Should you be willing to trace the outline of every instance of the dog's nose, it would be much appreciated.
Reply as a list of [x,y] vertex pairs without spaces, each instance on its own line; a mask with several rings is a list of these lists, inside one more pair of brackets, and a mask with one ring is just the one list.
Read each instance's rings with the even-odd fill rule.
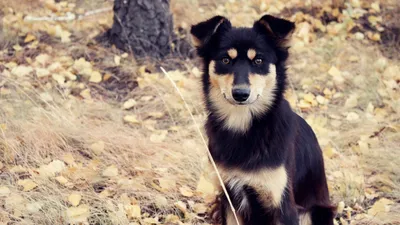
[[243,102],[247,100],[250,95],[250,89],[248,88],[234,88],[232,91],[232,95],[234,99],[238,102]]

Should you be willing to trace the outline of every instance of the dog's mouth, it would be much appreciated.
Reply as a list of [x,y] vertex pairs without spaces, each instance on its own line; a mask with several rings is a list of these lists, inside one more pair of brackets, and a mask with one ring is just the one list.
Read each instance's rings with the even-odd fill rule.
[[223,95],[226,101],[231,104],[233,105],[237,105],[242,106],[250,105],[256,102],[260,96],[260,94],[257,95],[256,99],[254,99],[254,100],[250,102],[246,100],[247,101],[242,102],[238,102],[234,100],[232,100],[228,98],[227,97],[225,93],[223,93]]

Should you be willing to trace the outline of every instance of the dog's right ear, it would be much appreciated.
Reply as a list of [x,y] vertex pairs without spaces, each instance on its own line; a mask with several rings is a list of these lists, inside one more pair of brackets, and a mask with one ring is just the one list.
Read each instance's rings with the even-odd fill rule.
[[195,47],[199,48],[203,46],[210,40],[212,36],[224,30],[229,30],[232,26],[229,20],[226,18],[222,16],[215,16],[208,20],[204,21],[192,26],[190,31],[192,36],[193,43]]

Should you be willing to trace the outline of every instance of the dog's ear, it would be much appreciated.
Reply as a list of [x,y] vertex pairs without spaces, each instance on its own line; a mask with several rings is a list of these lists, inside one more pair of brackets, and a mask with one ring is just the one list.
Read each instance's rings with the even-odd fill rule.
[[204,21],[192,26],[190,31],[191,33],[194,46],[198,48],[204,46],[211,38],[214,35],[225,30],[229,30],[232,26],[229,20],[224,17],[220,16],[217,16],[213,17],[208,20]]
[[282,47],[284,48],[289,47],[289,42],[290,44],[291,37],[295,29],[295,25],[293,22],[283,19],[279,18],[269,15],[264,15],[262,18],[255,22],[253,27],[261,32],[264,32],[268,36],[274,40],[275,40],[278,45],[278,47]]

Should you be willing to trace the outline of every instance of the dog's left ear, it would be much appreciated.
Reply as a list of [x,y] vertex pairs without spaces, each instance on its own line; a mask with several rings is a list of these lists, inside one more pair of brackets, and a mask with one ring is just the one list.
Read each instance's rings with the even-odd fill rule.
[[295,25],[293,22],[283,19],[279,18],[269,15],[264,15],[261,19],[255,22],[253,27],[258,30],[262,32],[266,33],[266,35],[274,40],[275,40],[279,47],[285,48],[289,47],[289,42],[290,44],[291,37],[295,29]]

